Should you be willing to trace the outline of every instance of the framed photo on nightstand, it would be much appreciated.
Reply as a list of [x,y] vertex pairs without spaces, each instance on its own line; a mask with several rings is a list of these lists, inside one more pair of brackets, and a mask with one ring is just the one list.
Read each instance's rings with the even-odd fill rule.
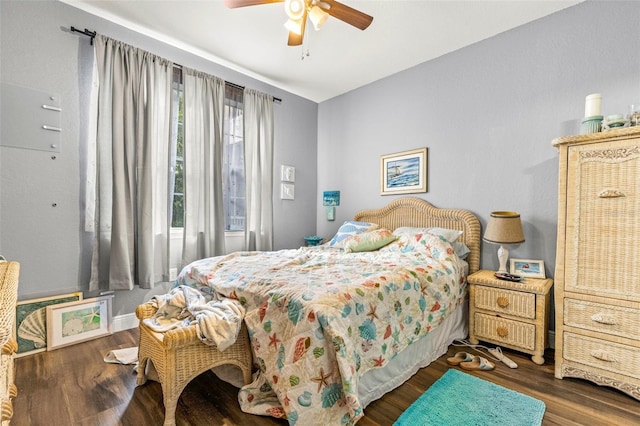
[[546,278],[545,273],[544,264],[545,263],[541,260],[515,259],[511,258],[510,261],[510,273],[514,275],[518,275],[522,276],[526,278]]

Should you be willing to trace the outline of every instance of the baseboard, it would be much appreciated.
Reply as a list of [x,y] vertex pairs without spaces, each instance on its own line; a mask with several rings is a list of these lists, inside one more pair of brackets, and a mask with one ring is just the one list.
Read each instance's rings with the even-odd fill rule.
[[112,328],[113,326],[113,332],[116,332],[130,329],[138,327],[139,321],[134,312],[129,314],[125,314],[116,316],[113,319]]

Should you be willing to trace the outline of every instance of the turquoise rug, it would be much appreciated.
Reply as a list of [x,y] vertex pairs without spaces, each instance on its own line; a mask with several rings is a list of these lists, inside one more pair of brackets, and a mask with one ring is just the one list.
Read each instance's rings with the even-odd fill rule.
[[451,426],[456,425],[473,426],[537,426],[541,425],[546,405],[541,401],[532,397],[519,393],[454,369],[450,369],[439,379],[404,412],[395,422],[393,426]]

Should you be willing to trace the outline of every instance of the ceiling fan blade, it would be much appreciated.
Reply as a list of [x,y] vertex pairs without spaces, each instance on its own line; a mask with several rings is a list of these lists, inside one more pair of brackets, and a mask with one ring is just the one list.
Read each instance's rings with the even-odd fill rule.
[[307,11],[305,10],[301,23],[301,34],[299,35],[294,32],[290,31],[289,30],[288,43],[286,43],[290,46],[297,46],[302,45],[303,40],[304,36],[307,18]]
[[250,6],[283,2],[285,0],[224,0],[225,6],[229,8],[236,8]]
[[303,40],[303,36],[290,31],[289,33],[288,42],[288,46],[297,46],[301,45]]
[[330,7],[326,12],[330,15],[361,30],[365,29],[370,25],[373,20],[373,17],[334,0],[320,0],[324,3],[328,4]]

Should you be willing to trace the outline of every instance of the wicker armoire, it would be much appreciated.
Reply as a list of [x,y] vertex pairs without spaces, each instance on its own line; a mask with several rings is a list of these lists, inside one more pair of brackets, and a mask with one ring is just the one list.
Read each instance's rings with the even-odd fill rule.
[[610,130],[597,133],[555,139],[552,143],[559,151],[559,194],[557,252],[555,276],[555,374],[556,378],[573,377],[586,379],[601,385],[613,387],[640,400],[640,126]]
[[14,383],[14,355],[18,349],[15,337],[15,320],[18,284],[20,267],[19,262],[7,261],[0,257],[0,387],[1,425],[5,426],[9,424],[13,415],[13,407],[12,400],[17,394],[17,389]]

